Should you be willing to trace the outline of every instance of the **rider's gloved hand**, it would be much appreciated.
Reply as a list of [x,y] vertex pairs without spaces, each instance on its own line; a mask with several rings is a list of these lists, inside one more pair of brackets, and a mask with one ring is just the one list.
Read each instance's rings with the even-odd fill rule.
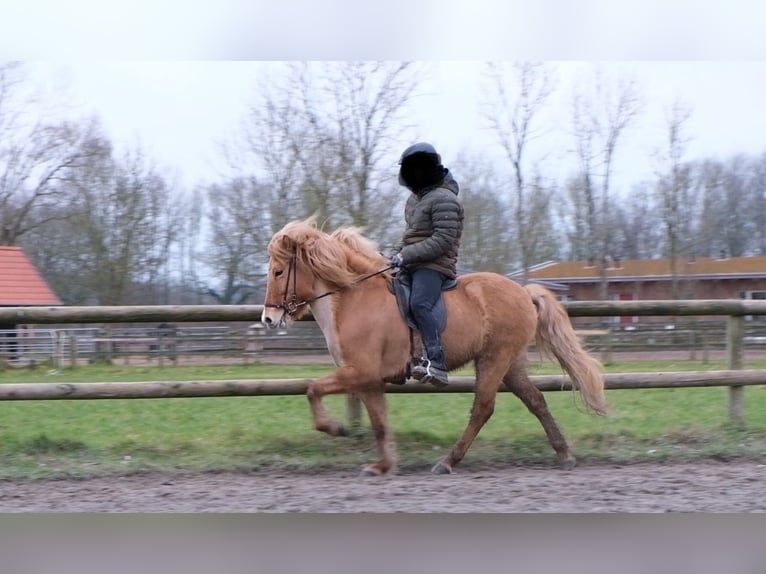
[[403,258],[402,258],[401,254],[395,254],[390,257],[390,261],[392,266],[397,268],[401,268],[404,264]]

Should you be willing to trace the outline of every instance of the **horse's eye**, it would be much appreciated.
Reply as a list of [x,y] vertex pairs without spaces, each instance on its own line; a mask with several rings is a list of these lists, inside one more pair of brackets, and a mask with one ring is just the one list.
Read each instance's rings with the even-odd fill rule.
[[279,277],[285,272],[282,270],[275,270],[274,273],[275,278],[278,277]]

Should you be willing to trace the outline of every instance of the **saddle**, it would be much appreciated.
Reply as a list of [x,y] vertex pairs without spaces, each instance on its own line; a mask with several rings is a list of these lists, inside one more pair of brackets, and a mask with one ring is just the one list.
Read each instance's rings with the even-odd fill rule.
[[[393,276],[393,280],[389,284],[389,288],[396,298],[398,308],[401,316],[410,329],[410,348],[412,360],[407,367],[406,377],[409,377],[412,364],[418,364],[423,353],[422,342],[418,328],[410,309],[409,305],[411,290],[411,276],[408,272],[399,271]],[[446,328],[447,320],[447,312],[443,297],[439,297],[434,309],[434,313],[437,319],[440,333]],[[442,283],[441,292],[448,291],[456,288],[458,284],[457,279],[445,278]],[[390,381],[403,384],[405,380]]]

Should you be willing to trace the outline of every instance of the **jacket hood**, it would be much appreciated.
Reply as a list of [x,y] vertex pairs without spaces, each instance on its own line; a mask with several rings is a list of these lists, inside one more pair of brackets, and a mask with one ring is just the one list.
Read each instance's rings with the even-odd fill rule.
[[444,168],[444,177],[440,182],[428,187],[418,190],[411,190],[416,196],[422,197],[429,192],[437,188],[445,188],[449,190],[457,196],[459,193],[459,185],[447,168]]
[[445,177],[443,181],[439,186],[446,188],[453,192],[457,196],[459,193],[459,185],[452,175],[449,170],[445,168]]

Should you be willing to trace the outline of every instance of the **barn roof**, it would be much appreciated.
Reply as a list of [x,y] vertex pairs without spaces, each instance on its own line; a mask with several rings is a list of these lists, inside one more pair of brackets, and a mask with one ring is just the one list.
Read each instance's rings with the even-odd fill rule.
[[[696,279],[731,279],[766,278],[766,256],[751,257],[709,258],[680,259],[676,261],[676,275]],[[672,279],[671,263],[669,259],[647,259],[641,260],[607,261],[606,274],[610,281],[667,280]],[[600,281],[601,264],[596,265],[587,261],[569,261],[565,262],[549,262],[538,266],[529,272],[530,279],[554,281],[566,283],[591,283]]]
[[0,246],[0,305],[7,306],[62,305],[62,303],[45,281],[36,268],[19,247]]

